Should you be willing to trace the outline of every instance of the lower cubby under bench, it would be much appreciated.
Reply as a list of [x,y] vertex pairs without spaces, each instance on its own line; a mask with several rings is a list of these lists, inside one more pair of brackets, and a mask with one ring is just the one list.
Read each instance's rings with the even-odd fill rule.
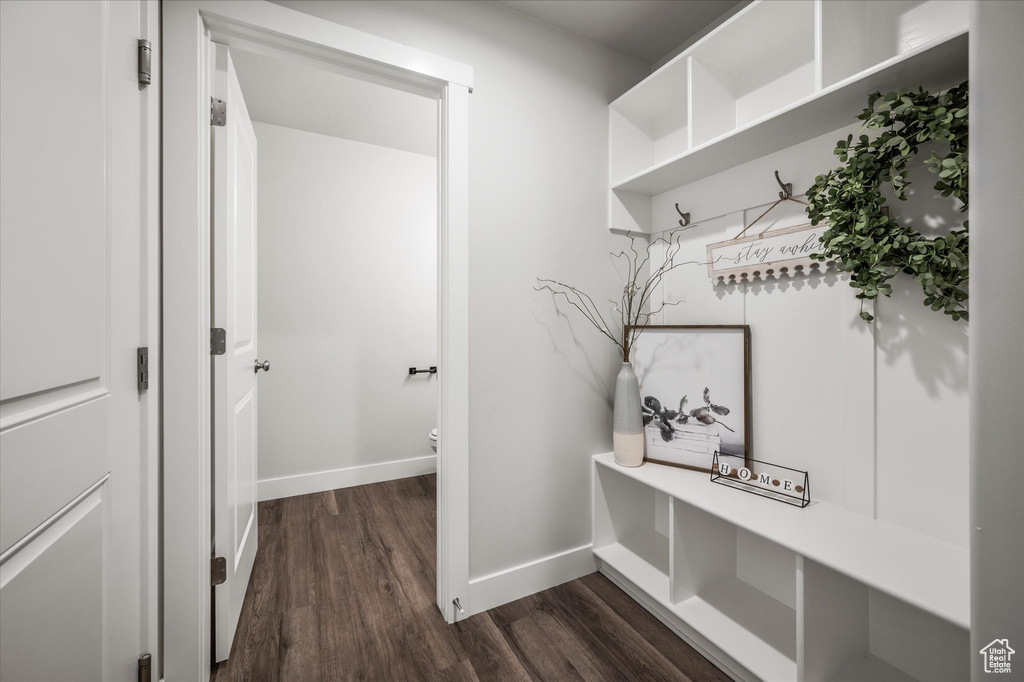
[[602,572],[659,619],[735,679],[780,682],[900,682],[916,680],[961,680],[969,678],[969,562],[967,550],[823,502],[801,509],[712,484],[707,474],[649,463],[637,468],[618,467],[610,453],[594,456],[593,487],[594,552]]

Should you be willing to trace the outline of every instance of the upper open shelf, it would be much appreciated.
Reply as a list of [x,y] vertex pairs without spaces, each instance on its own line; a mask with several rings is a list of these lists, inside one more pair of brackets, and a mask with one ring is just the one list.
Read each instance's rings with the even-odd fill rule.
[[815,3],[806,1],[756,3],[738,20],[726,24],[717,32],[694,47],[689,55],[690,87],[689,107],[693,124],[690,147],[697,147],[774,113],[795,101],[813,94],[815,87]]
[[967,3],[960,0],[894,1],[884,3],[808,0],[754,2],[610,105],[610,161],[611,187],[615,192],[654,196],[853,123],[871,91],[921,86],[934,90],[952,86],[967,76]]

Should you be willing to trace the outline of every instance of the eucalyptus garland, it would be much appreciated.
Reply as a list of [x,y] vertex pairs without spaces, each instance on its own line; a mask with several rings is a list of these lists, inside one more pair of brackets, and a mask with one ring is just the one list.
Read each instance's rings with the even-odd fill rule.
[[870,322],[873,318],[863,307],[863,300],[874,300],[880,293],[889,296],[892,291],[889,280],[901,271],[916,278],[924,290],[924,304],[953,318],[967,320],[968,244],[968,221],[944,236],[929,239],[885,213],[886,200],[879,188],[890,184],[896,198],[906,201],[908,161],[916,155],[921,144],[932,140],[949,144],[945,157],[933,151],[926,164],[939,177],[935,187],[944,197],[954,196],[963,203],[962,211],[968,210],[968,86],[966,82],[942,94],[932,95],[923,90],[869,94],[868,106],[858,117],[866,129],[883,131],[873,139],[865,134],[838,141],[834,153],[844,165],[817,177],[807,193],[809,200],[808,214],[813,225],[826,220],[829,226],[822,236],[823,251],[813,257],[820,261],[836,261],[838,268],[850,274],[850,286],[860,290],[856,297],[862,300],[860,317]]

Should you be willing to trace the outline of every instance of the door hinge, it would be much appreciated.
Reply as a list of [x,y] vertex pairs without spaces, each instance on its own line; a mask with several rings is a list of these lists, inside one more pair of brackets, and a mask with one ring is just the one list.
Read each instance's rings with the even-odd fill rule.
[[226,351],[226,331],[222,328],[211,328],[211,355],[223,355]]
[[151,682],[151,654],[147,653],[139,654],[138,663],[138,682]]
[[152,82],[152,49],[150,41],[143,39],[138,39],[138,82],[143,86],[149,86]]
[[211,97],[211,125],[221,127],[226,125],[226,102],[227,101]]
[[226,564],[226,559],[223,557],[214,557],[211,562],[211,585],[215,586],[222,584],[226,581],[226,575],[227,571]]
[[137,347],[137,386],[140,393],[148,389],[149,385],[149,356],[148,347]]

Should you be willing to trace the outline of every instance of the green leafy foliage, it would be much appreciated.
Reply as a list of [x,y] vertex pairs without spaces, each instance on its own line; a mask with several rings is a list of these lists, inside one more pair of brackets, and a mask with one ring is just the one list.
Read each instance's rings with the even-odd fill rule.
[[827,220],[828,228],[822,236],[823,251],[813,257],[820,261],[835,261],[840,269],[850,274],[850,285],[859,290],[857,297],[862,300],[861,318],[871,322],[872,316],[863,309],[863,301],[891,295],[890,281],[899,271],[912,276],[923,286],[924,304],[957,320],[967,320],[968,244],[968,222],[944,236],[930,239],[885,214],[886,202],[879,189],[888,184],[897,200],[907,200],[906,166],[925,141],[948,143],[949,151],[944,157],[934,152],[925,163],[938,178],[935,187],[944,197],[957,197],[968,210],[968,86],[966,82],[938,96],[922,90],[870,94],[867,107],[858,117],[866,129],[883,131],[873,139],[866,134],[838,141],[834,153],[844,165],[817,177],[807,193],[809,199],[808,214],[813,225]]

